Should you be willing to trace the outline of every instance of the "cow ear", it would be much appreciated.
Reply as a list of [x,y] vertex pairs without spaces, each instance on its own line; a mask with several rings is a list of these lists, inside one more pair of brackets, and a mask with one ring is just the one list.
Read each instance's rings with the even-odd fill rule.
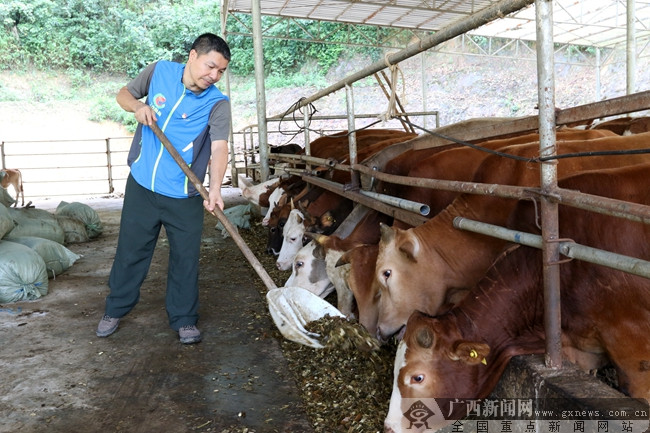
[[393,228],[383,223],[380,223],[380,231],[381,237],[380,241],[384,243],[388,243],[393,239],[394,239],[395,232]]
[[399,251],[406,256],[407,259],[417,263],[417,258],[420,248],[420,244],[418,238],[409,234],[408,238],[399,246]]
[[417,331],[415,335],[415,340],[418,345],[422,348],[430,348],[433,346],[434,338],[434,334],[431,328],[427,326],[421,326]]
[[335,223],[336,225],[336,220],[332,215],[330,211],[325,212],[320,218],[320,222],[321,226],[327,228],[332,227]]
[[321,260],[325,260],[325,251],[323,246],[317,242],[316,241],[313,253],[314,258],[317,259]]
[[469,365],[476,365],[480,363],[487,365],[486,357],[488,356],[490,349],[487,344],[477,342],[461,341],[455,344],[453,349],[450,353],[449,358],[455,361],[461,361]]
[[337,261],[335,265],[335,267],[339,267],[348,264],[350,264],[350,251],[347,251],[341,255]]

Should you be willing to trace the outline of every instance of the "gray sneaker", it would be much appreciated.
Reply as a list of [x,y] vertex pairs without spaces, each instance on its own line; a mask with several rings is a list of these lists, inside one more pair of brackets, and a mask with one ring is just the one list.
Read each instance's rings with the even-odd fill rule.
[[197,343],[201,341],[201,334],[195,325],[187,325],[180,328],[178,332],[179,334],[181,344],[190,344]]
[[111,317],[105,314],[100,321],[97,328],[96,333],[97,337],[107,337],[112,334],[117,330],[120,319]]

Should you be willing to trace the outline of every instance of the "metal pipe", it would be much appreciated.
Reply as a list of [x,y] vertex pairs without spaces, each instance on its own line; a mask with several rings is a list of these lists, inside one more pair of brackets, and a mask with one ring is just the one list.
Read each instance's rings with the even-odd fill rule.
[[[547,367],[558,369],[562,367],[562,361],[560,291],[560,270],[558,264],[560,253],[557,241],[559,237],[558,204],[544,197],[541,202],[543,251],[544,289],[544,311],[546,340],[546,354],[545,359]],[[540,151],[540,157],[552,156],[556,155],[555,128],[555,99],[553,31],[553,9],[551,0],[535,0],[536,17],[537,61]],[[557,189],[557,161],[541,165],[541,187],[543,192],[549,192]]]
[[[238,187],[238,176],[236,164],[236,153],[234,143],[234,137],[232,115],[230,119],[229,130],[230,155],[231,165],[230,169],[231,173],[231,182],[234,187]],[[220,19],[222,34],[222,38],[227,42],[227,26],[226,26],[228,15],[227,0],[226,0],[222,12]],[[231,98],[232,94],[231,91],[230,74],[230,70],[227,68],[224,78],[225,93]]]
[[[348,130],[349,158],[351,165],[356,164],[357,162],[357,148],[355,120],[355,116],[353,88],[351,84],[346,84],[345,88],[346,90],[346,105],[348,117]],[[359,173],[353,170],[350,171],[351,180],[350,184],[352,189],[359,189],[360,181]]]
[[382,202],[396,207],[414,212],[424,216],[428,215],[430,211],[430,207],[425,204],[392,196],[374,192],[371,191],[359,190],[361,194],[375,199]]
[[634,93],[636,85],[636,49],[635,26],[635,0],[627,0],[627,8],[626,15],[627,19],[626,46],[626,91],[628,95]]
[[270,159],[276,160],[293,160],[300,161],[312,164],[323,165],[327,166],[331,168],[337,165],[337,161],[332,158],[323,158],[310,156],[306,155],[286,154],[273,154]]
[[[568,257],[581,260],[619,270],[650,279],[650,262],[636,258],[606,251],[568,241],[558,242],[562,254]],[[453,221],[453,227],[460,229],[490,236],[527,246],[541,249],[543,242],[541,236],[525,232],[518,231],[457,216]]]
[[437,31],[433,34],[417,42],[410,44],[404,49],[386,56],[385,61],[379,61],[345,78],[317,93],[300,101],[287,112],[271,117],[275,118],[284,116],[319,99],[345,87],[345,85],[350,84],[374,74],[389,66],[400,62],[440,44],[477,28],[489,22],[517,11],[533,3],[535,0],[501,0],[471,15],[461,19]]
[[353,191],[346,188],[341,184],[317,177],[303,176],[302,179],[309,183],[328,190],[367,207],[378,211],[401,221],[412,226],[418,226],[426,222],[427,218],[416,213],[407,211],[378,201],[365,196],[357,191]]
[[252,15],[253,37],[255,72],[256,93],[258,128],[258,138],[260,157],[260,173],[262,182],[268,180],[270,172],[268,165],[268,156],[270,152],[268,144],[265,91],[264,74],[263,46],[261,24],[261,0],[252,0]]
[[110,137],[105,139],[106,149],[107,165],[108,185],[109,188],[107,193],[112,194],[114,191],[113,181],[112,164],[112,157],[110,145]]

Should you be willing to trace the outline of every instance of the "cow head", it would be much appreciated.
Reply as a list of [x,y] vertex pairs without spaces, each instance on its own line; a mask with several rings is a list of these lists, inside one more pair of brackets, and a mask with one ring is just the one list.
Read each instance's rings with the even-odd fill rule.
[[467,415],[467,405],[455,403],[462,400],[479,398],[482,381],[481,377],[488,374],[487,358],[490,348],[484,343],[464,340],[452,321],[440,320],[417,311],[409,318],[404,337],[400,343],[396,354],[394,372],[394,382],[388,414],[385,421],[385,432],[399,432],[408,431],[413,422],[413,413],[415,406],[419,405],[420,421],[427,424],[428,429],[437,430]]
[[297,253],[308,241],[304,236],[307,227],[310,223],[310,219],[306,218],[304,214],[299,209],[292,209],[283,228],[283,240],[276,264],[279,270],[289,270]]
[[375,264],[377,256],[378,245],[361,245],[347,251],[341,255],[336,264],[337,267],[349,265],[348,277],[347,282],[357,304],[359,323],[367,329],[371,335],[376,335],[377,329],[378,306],[376,293],[372,284],[374,277]]
[[386,340],[401,330],[414,310],[421,309],[430,313],[436,313],[444,303],[446,292],[443,282],[439,280],[439,266],[440,262],[435,255],[435,251],[427,246],[421,237],[412,229],[404,230],[381,224],[381,233],[372,290],[378,297],[378,310],[377,333],[379,340]]
[[[283,188],[279,187],[274,189],[269,196],[268,199],[269,204],[267,212],[262,221],[262,226],[269,226],[274,211],[278,214],[280,207],[285,205],[287,201],[287,197]],[[277,207],[278,211],[275,211]]]
[[325,255],[322,246],[316,242],[310,242],[298,251],[293,262],[292,274],[284,285],[288,287],[301,287],[313,293],[322,298],[327,296],[335,289],[330,281],[327,274],[325,260]]
[[283,230],[287,220],[287,218],[291,210],[291,206],[290,203],[281,201],[271,210],[268,226],[268,230],[267,253],[271,254],[278,255],[281,249],[283,240]]

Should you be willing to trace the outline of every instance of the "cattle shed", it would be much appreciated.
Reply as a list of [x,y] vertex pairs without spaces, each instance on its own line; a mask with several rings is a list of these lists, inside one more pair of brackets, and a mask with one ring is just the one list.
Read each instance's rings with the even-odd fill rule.
[[[526,188],[391,175],[375,168],[392,156],[380,151],[370,161],[361,160],[362,121],[376,121],[379,115],[410,132],[433,137],[425,146],[440,146],[458,140],[469,143],[479,139],[506,137],[525,131],[540,131],[540,155],[551,160],[556,128],[650,110],[650,90],[639,88],[635,81],[637,54],[646,50],[650,39],[650,0],[281,0],[221,0],[224,37],[228,39],[227,18],[241,14],[253,15],[251,33],[256,49],[257,124],[235,132],[231,142],[243,139],[260,151],[244,168],[236,166],[238,155],[232,154],[232,182],[243,188],[276,177],[279,163],[300,167],[286,170],[310,184],[357,203],[355,210],[373,209],[416,227],[428,221],[420,204],[374,192],[377,182],[522,199],[534,196],[543,213],[545,232],[542,238],[505,230],[465,219],[453,222],[457,227],[544,248],[551,260],[544,267],[551,296],[561,291],[555,271],[566,252],[589,255],[635,272],[648,272],[649,263],[583,250],[573,242],[549,242],[557,233],[559,203],[640,221],[650,221],[649,206],[580,194],[559,188],[553,165],[543,171],[542,188]],[[337,373],[352,373],[359,358],[387,376],[393,371],[358,349],[342,351],[336,364],[323,371],[313,365],[326,362],[327,353],[283,339],[271,318],[263,294],[277,285],[275,256],[252,253],[262,229],[238,230],[220,211],[215,214],[231,237],[222,236],[207,212],[201,246],[201,296],[202,307],[200,327],[206,339],[198,345],[169,344],[178,337],[166,327],[163,301],[169,243],[162,233],[138,309],[127,317],[114,338],[96,339],[94,331],[106,293],[105,286],[118,233],[120,213],[114,202],[92,201],[105,225],[103,236],[93,242],[76,244],[71,249],[84,258],[55,282],[56,293],[35,302],[0,305],[0,359],[7,393],[1,398],[0,432],[101,430],[134,432],[291,433],[375,432],[377,420],[344,406],[343,391],[357,386],[377,412],[386,412],[389,396],[374,396],[374,376],[365,383],[341,383]],[[409,113],[399,107],[399,65],[437,49],[456,39],[460,48],[470,46],[489,56],[498,56],[505,45],[535,57],[538,71],[539,115],[494,119],[472,119],[442,126],[424,92],[421,109]],[[549,338],[546,353],[513,357],[490,398],[504,409],[529,407],[544,399],[544,409],[577,415],[554,426],[541,417],[509,425],[496,418],[488,423],[457,424],[444,428],[442,432],[640,432],[649,422],[636,415],[631,423],[625,413],[648,413],[646,403],[632,399],[563,360],[559,339]],[[391,27],[408,44],[371,40],[367,44],[386,47],[386,57],[299,101],[287,101],[287,111],[267,114],[262,41],[270,32],[263,27],[262,16],[291,20],[318,20],[345,23],[352,32],[355,26]],[[573,46],[588,47],[599,55],[624,50],[626,95],[561,109],[554,105],[554,53]],[[338,91],[345,94],[347,112],[338,116],[353,133],[343,136],[349,160],[310,155],[316,132],[310,129],[312,104]],[[305,148],[304,155],[271,154],[270,126],[289,116],[296,118]],[[386,111],[369,115],[354,112],[356,85],[372,75],[384,86]],[[614,412],[608,425],[579,424],[587,411]],[[226,208],[247,204],[234,188],[224,187]],[[318,177],[323,170],[329,173],[350,173],[352,182],[343,184]],[[286,354],[289,350],[314,360],[299,370]],[[301,393],[309,394],[322,416],[309,417]],[[557,336],[556,303],[548,302],[550,333]],[[327,34],[306,34],[300,39],[327,44]],[[333,401],[317,385],[318,381],[334,383]],[[336,413],[340,422],[329,425],[325,414]],[[430,432],[424,424],[403,431]],[[488,41],[479,48],[473,41],[476,36]],[[129,137],[119,151],[126,153]],[[36,202],[37,209],[53,204]],[[248,261],[259,278],[252,277]]]
[[[502,137],[517,132],[538,130],[540,135],[540,157],[554,157],[555,128],[564,125],[574,125],[600,119],[644,111],[650,108],[650,96],[647,91],[637,92],[635,80],[637,44],[647,40],[650,6],[648,2],[517,1],[428,2],[320,1],[311,3],[233,0],[223,3],[224,21],[228,14],[249,13],[253,16],[252,34],[257,52],[256,58],[258,105],[258,120],[255,139],[259,146],[259,164],[255,166],[262,181],[268,180],[270,152],[267,140],[269,123],[290,114],[304,118],[305,150],[307,157],[273,157],[273,161],[320,163],[309,158],[309,104],[334,92],[344,91],[346,96],[348,131],[357,130],[354,108],[354,83],[385,70],[392,71],[403,61],[432,49],[453,38],[466,35],[534,41],[538,78],[538,115],[507,120],[497,125],[466,128],[452,137],[462,140]],[[304,19],[343,22],[352,25],[373,25],[394,28],[414,34],[408,45],[386,55],[384,59],[352,74],[332,85],[295,103],[284,112],[268,116],[266,112],[261,39],[265,36],[260,22],[263,14],[288,19]],[[592,47],[597,51],[609,47],[626,47],[626,96],[560,110],[555,106],[554,55],[557,45],[570,44]],[[563,369],[557,301],[560,291],[557,271],[560,255],[559,243],[547,241],[558,237],[557,202],[546,197],[540,200],[545,239],[540,246],[555,265],[545,266],[547,344],[545,357],[512,364],[509,377],[533,375],[535,386],[524,391],[524,382],[512,379],[513,389],[503,384],[498,392],[501,397],[518,396],[523,392],[539,395],[541,389],[552,394],[545,386]],[[367,187],[369,178],[407,184],[413,180],[390,178],[356,161],[356,134],[350,133],[349,164],[339,164],[335,168],[352,171],[352,183],[343,187],[327,184],[306,172],[300,173],[307,182],[336,192],[370,207],[372,201],[355,191]],[[577,206],[585,198],[573,196],[557,188],[557,174],[553,167],[545,167],[541,174],[541,197],[551,192],[560,194],[562,203]],[[599,391],[597,386],[572,384],[557,391],[565,405],[574,396],[579,409],[579,399]],[[596,199],[591,209],[614,211],[618,204]],[[480,185],[445,185],[436,187],[458,191],[478,191]],[[482,193],[524,198],[520,193],[496,188]],[[632,211],[631,219],[648,220],[648,208],[642,206]],[[402,210],[393,210],[416,225],[425,220]],[[390,118],[408,117],[390,105],[387,114]],[[386,79],[394,97],[397,76],[392,74],[392,80]],[[384,204],[375,204],[375,209],[385,209]],[[537,366],[542,360],[546,367],[540,370]],[[432,133],[427,128],[420,128],[426,133]],[[326,166],[332,161],[319,161]],[[434,180],[428,186],[436,188]],[[223,25],[226,37],[229,30]],[[245,177],[239,176],[239,180],[246,182]],[[240,174],[233,170],[233,178]]]

